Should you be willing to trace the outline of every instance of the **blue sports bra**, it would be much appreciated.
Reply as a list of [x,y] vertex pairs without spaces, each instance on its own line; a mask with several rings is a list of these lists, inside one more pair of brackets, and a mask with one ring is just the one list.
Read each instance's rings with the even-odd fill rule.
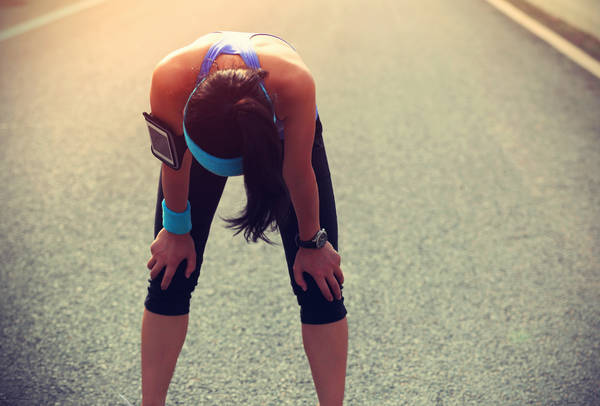
[[[276,36],[269,34],[236,32],[228,31],[218,31],[215,33],[223,33],[222,37],[210,47],[202,63],[198,77],[197,84],[209,73],[212,66],[217,57],[222,54],[233,55],[240,55],[247,67],[251,69],[261,69],[258,57],[250,42],[251,38],[257,35],[267,35],[279,39],[289,45],[295,52],[295,49],[286,41]],[[282,121],[276,118],[276,124],[279,132],[280,138],[284,139],[284,130]],[[318,109],[315,116],[318,117]]]

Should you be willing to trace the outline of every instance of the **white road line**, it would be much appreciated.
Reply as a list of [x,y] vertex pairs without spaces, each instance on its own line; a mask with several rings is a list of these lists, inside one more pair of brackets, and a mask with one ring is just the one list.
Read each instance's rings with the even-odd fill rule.
[[58,9],[54,11],[17,25],[4,30],[0,31],[0,42],[47,24],[86,9],[87,9],[107,1],[109,0],[83,0],[78,2]]
[[503,0],[485,0],[491,4],[511,18],[558,50],[572,60],[600,79],[600,63],[595,59],[565,39],[527,15],[511,4]]

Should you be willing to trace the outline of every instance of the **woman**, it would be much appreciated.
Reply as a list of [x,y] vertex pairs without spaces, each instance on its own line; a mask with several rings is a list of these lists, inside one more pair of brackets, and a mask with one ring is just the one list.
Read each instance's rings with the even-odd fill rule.
[[203,254],[211,223],[228,176],[243,174],[248,199],[246,207],[238,218],[228,220],[230,227],[243,234],[248,241],[268,240],[264,233],[270,226],[279,228],[286,255],[292,287],[300,305],[303,341],[321,406],[342,405],[344,392],[348,333],[342,294],[343,275],[337,250],[337,223],[334,200],[315,99],[315,85],[311,74],[294,49],[284,40],[270,35],[229,32],[215,32],[202,37],[190,45],[172,53],[159,63],[153,73],[150,97],[152,117],[163,123],[179,140],[186,139],[186,147],[178,171],[163,163],[159,188],[155,229],[156,238],[151,247],[152,256],[148,263],[151,278],[142,325],[142,406],[164,405],[168,388],[187,331],[190,296],[198,281]]

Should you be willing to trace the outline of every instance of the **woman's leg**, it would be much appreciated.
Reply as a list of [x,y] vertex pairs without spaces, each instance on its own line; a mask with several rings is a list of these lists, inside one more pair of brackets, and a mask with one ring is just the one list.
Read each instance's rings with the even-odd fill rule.
[[[308,273],[304,275],[308,288],[305,293],[295,282],[292,269],[298,248],[295,243],[298,227],[295,213],[292,206],[287,224],[280,231],[288,265],[291,283],[301,309],[303,343],[309,362],[320,406],[339,406],[343,404],[347,358],[348,338],[348,327],[343,299],[330,302],[325,299],[312,277]],[[319,120],[316,127],[315,141],[312,152],[313,166],[319,190],[320,224],[327,231],[330,243],[337,251],[338,247],[338,232],[335,202],[327,160],[321,134],[322,128]]]
[[315,325],[302,324],[302,333],[304,348],[308,358],[320,406],[342,406],[344,397],[348,342],[348,331],[347,318],[328,324]]
[[188,324],[188,315],[172,316],[166,316],[153,313],[145,309],[142,322],[142,406],[164,406],[168,388],[174,372],[178,357],[185,340]]
[[[211,224],[226,183],[226,178],[217,176],[207,171],[194,161],[191,169],[189,199],[191,207],[192,221],[191,235],[194,241],[196,253],[196,268],[188,280],[185,276],[186,260],[180,264],[168,288],[163,291],[160,286],[164,271],[156,278],[150,281],[142,323],[142,406],[164,405],[169,385],[173,375],[179,354],[184,343],[187,331],[190,299],[198,280],[204,252]],[[159,181],[155,222],[155,236],[162,228],[162,182]]]

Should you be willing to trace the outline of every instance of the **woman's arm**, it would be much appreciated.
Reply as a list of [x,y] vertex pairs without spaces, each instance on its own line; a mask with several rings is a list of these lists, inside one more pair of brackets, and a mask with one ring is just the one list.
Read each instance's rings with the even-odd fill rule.
[[[185,59],[178,54],[172,54],[160,62],[153,74],[150,95],[151,112],[153,116],[165,123],[176,136],[183,136],[183,110],[190,92],[194,85],[195,78],[188,73],[192,70],[185,66]],[[163,289],[167,288],[178,266],[183,260],[187,258],[186,278],[195,270],[196,257],[193,241],[189,233],[181,235],[171,233],[163,228],[159,233],[151,246],[152,256],[148,263],[148,268],[151,269],[150,278],[156,278],[164,268],[165,272],[161,285]],[[192,158],[190,152],[186,150],[180,170],[174,170],[166,165],[162,164],[162,186],[166,207],[175,212],[184,212],[187,207],[189,188],[189,181]]]
[[320,230],[318,190],[314,172],[312,166],[312,148],[314,140],[315,124],[314,82],[310,78],[312,83],[308,82],[301,90],[304,100],[293,100],[296,107],[284,121],[285,133],[283,175],[289,190],[291,199],[297,215],[300,235],[301,240],[310,240]]
[[[277,92],[280,105],[278,112],[285,114],[284,124],[285,134],[285,144],[283,173],[298,220],[299,231],[301,240],[311,240],[320,229],[318,188],[312,166],[312,148],[314,140],[315,128],[316,94],[314,81],[308,69],[302,69],[294,73],[293,78]],[[307,286],[303,277],[304,272],[310,274],[315,280],[327,300],[341,299],[341,291],[340,287],[343,283],[343,274],[340,268],[340,256],[328,242],[322,249],[311,249],[299,248],[293,270],[296,282],[306,291]]]

